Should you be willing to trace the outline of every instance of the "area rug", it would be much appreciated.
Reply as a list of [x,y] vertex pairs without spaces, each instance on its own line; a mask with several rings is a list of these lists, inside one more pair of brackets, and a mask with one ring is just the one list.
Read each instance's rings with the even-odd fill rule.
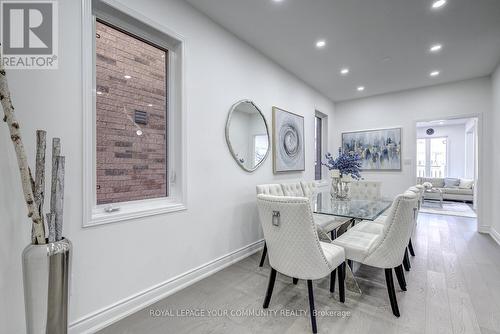
[[477,216],[470,205],[465,203],[459,202],[446,202],[448,201],[443,202],[443,208],[440,207],[439,201],[424,201],[424,202],[419,212],[426,213],[446,215],[466,217],[473,218],[477,218]]

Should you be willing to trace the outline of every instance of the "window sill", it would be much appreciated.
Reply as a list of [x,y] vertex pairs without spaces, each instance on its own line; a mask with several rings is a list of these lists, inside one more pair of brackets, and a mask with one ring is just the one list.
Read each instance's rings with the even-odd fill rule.
[[169,213],[179,211],[186,210],[186,207],[184,203],[173,201],[170,199],[154,199],[152,200],[146,200],[122,203],[116,204],[112,206],[120,209],[118,211],[110,212],[106,212],[105,209],[110,205],[99,205],[93,209],[90,221],[88,221],[83,227],[89,227],[118,222]]

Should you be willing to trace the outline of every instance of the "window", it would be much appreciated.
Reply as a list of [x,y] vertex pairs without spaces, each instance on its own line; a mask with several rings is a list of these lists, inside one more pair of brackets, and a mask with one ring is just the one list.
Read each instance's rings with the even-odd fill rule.
[[420,177],[426,177],[427,173],[426,172],[427,157],[426,156],[426,139],[417,139],[417,176]]
[[257,166],[262,160],[266,154],[268,150],[269,141],[268,139],[268,135],[266,134],[262,134],[260,135],[255,135],[253,140],[254,146],[253,150],[254,154],[254,166]]
[[104,22],[97,20],[96,25],[95,59],[96,69],[96,194],[97,204],[117,203],[164,197],[168,196],[167,173],[167,131],[166,127],[167,113],[167,67],[168,51],[114,27]]
[[433,138],[417,139],[417,177],[431,177],[440,178],[447,177],[447,153],[448,139],[445,137],[437,137]]
[[315,180],[321,180],[322,178],[322,162],[321,164],[322,158],[322,118],[318,116],[315,116]]
[[186,140],[183,91],[183,38],[175,33],[126,7],[116,4],[112,6],[103,1],[86,2],[83,11],[83,95],[84,113],[83,130],[84,170],[83,175],[84,199],[83,226],[90,226],[182,210],[186,208]]

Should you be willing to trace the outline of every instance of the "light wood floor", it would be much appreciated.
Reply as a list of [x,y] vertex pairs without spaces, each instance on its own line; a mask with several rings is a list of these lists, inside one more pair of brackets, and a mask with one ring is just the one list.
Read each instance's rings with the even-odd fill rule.
[[[333,296],[328,292],[328,280],[316,281],[315,286],[316,310],[330,310],[349,312],[349,317],[329,316],[318,317],[319,333],[430,333],[467,333],[500,334],[500,247],[489,236],[475,233],[476,219],[426,214],[421,214],[413,242],[416,256],[411,258],[412,270],[406,273],[408,291],[403,293],[395,283],[401,316],[398,320],[392,315],[386,289],[383,271],[365,266],[355,266],[355,275],[364,294],[358,295],[347,290],[346,303],[342,305],[338,300],[337,289]],[[143,334],[170,333],[237,333],[311,333],[309,315],[285,316],[278,314],[283,310],[295,311],[308,310],[307,287],[303,280],[296,287],[288,276],[278,275],[269,310],[277,310],[278,315],[246,317],[233,316],[207,317],[150,317],[151,310],[171,310],[175,313],[182,309],[223,310],[248,310],[261,311],[269,272],[268,264],[263,268],[258,267],[260,252],[246,259],[104,329],[99,333],[139,333]]]

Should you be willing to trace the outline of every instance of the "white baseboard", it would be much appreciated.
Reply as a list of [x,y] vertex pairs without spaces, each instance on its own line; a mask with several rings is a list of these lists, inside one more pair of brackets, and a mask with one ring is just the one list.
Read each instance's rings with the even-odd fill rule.
[[492,227],[490,226],[485,226],[483,225],[478,227],[478,232],[480,233],[489,234],[493,240],[497,242],[500,246],[500,233]]
[[69,334],[93,333],[148,306],[153,304],[158,301],[223,269],[251,255],[260,250],[263,246],[264,241],[260,240],[216,259],[175,277],[115,303],[95,312],[85,316],[75,321],[69,325]]
[[490,229],[490,234],[493,239],[500,245],[500,233],[497,231],[492,227]]
[[480,225],[478,227],[478,232],[480,233],[489,234],[490,232],[490,226]]

